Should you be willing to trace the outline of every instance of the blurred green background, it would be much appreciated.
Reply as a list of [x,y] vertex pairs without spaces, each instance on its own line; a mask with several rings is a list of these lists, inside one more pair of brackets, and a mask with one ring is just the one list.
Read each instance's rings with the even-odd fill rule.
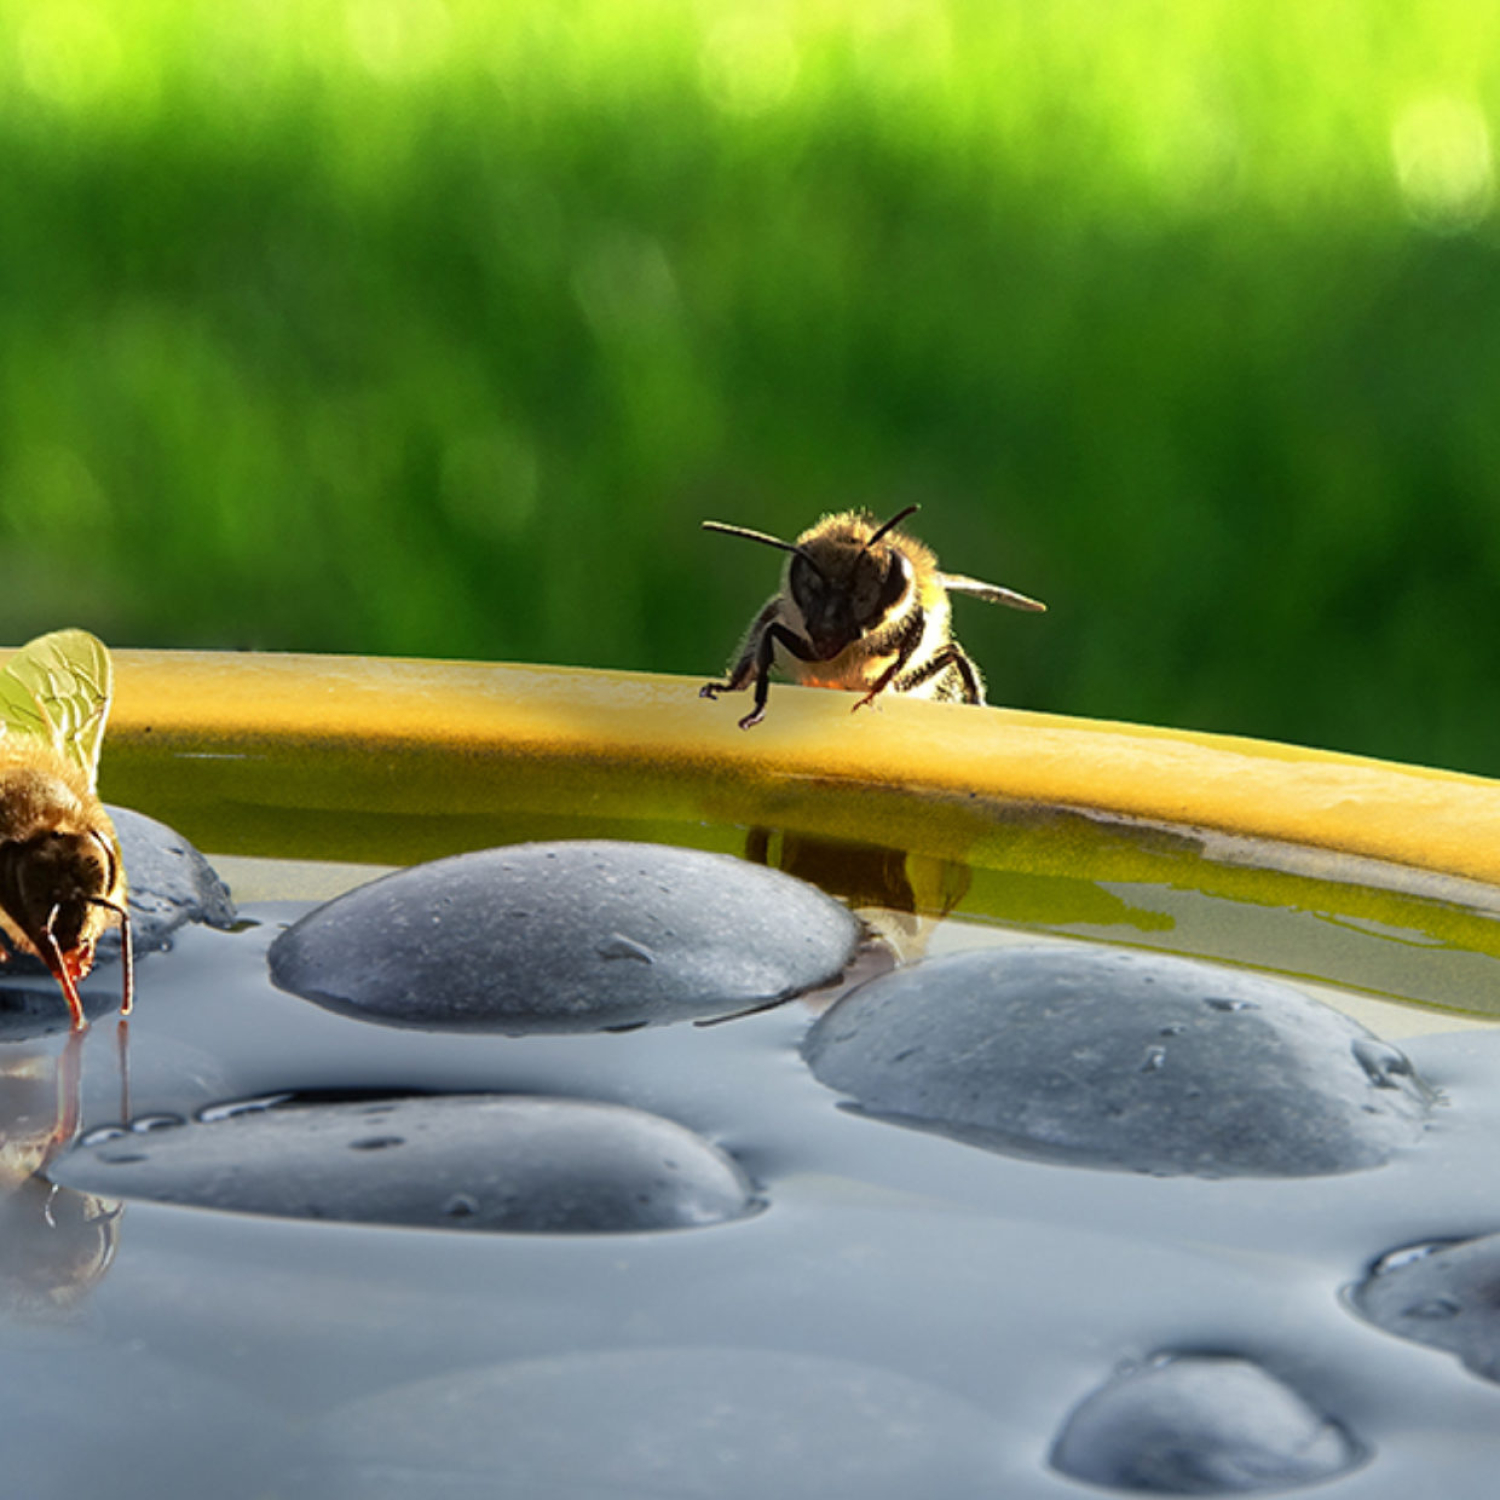
[[830,508],[924,506],[913,525],[949,566],[1045,598],[1052,613],[1034,619],[960,600],[957,626],[1002,704],[1253,734],[1499,775],[1500,283],[1492,131],[1500,110],[1500,7],[1386,0],[315,0],[7,0],[0,8],[0,640],[81,623],[118,645],[239,647],[491,658],[716,674],[780,569],[772,553],[697,529],[708,516],[793,535]]

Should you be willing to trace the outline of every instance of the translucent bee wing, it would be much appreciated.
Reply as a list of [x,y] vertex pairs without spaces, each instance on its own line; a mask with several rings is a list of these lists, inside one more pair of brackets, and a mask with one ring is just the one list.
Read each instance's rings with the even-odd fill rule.
[[962,575],[938,574],[937,581],[946,591],[966,594],[981,598],[989,602],[1031,612],[1045,612],[1047,606],[1041,602],[1011,590]]
[[0,731],[40,736],[83,771],[92,790],[96,782],[99,757],[113,689],[112,663],[107,648],[95,636],[76,628],[43,635],[19,649],[0,670]]

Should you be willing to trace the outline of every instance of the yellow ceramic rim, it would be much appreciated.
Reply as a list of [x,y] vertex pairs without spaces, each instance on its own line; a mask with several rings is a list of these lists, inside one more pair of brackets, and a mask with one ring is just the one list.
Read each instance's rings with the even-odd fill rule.
[[[700,700],[697,680],[623,672],[405,659],[121,650],[116,652],[117,690],[103,766],[103,791],[115,800],[183,805],[460,817],[547,814],[787,827],[985,865],[1013,846],[1017,809],[1050,810],[1297,846],[1462,881],[1500,885],[1500,784],[1484,778],[1257,740],[891,697],[851,714],[852,695],[777,685],[764,724],[741,732],[746,695]],[[210,848],[222,846],[206,810],[202,824],[183,830]]]

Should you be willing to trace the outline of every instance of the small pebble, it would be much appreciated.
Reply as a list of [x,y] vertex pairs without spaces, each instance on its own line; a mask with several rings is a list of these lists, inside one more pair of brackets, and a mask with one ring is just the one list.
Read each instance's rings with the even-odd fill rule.
[[1069,1417],[1050,1457],[1054,1467],[1073,1478],[1121,1490],[1162,1495],[1238,1494],[1314,1484],[1351,1471],[1368,1456],[1346,1431],[1257,1364],[1242,1358],[1213,1355],[1168,1355],[1123,1372],[1084,1400]]

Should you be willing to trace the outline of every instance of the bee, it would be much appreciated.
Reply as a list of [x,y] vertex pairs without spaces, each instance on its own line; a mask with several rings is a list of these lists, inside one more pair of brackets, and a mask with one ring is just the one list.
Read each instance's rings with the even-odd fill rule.
[[754,685],[753,709],[738,723],[746,730],[763,720],[773,664],[802,684],[863,693],[851,711],[867,705],[886,690],[931,699],[984,704],[982,674],[951,633],[949,593],[964,593],[1026,611],[1044,611],[1046,606],[1017,592],[939,570],[935,555],[919,541],[895,529],[919,507],[911,505],[881,525],[867,511],[845,512],[825,517],[790,543],[761,532],[705,520],[704,529],[753,540],[789,553],[781,587],[753,620],[725,681],[705,684],[699,695],[708,698]]
[[39,637],[17,651],[0,671],[0,938],[0,962],[14,951],[39,957],[57,981],[67,1001],[74,1031],[88,1025],[76,984],[92,970],[96,942],[113,918],[122,924],[123,991],[121,1015],[131,1012],[133,976],[125,871],[116,832],[96,793],[98,759],[112,694],[112,664],[105,645],[83,630],[63,630]]

